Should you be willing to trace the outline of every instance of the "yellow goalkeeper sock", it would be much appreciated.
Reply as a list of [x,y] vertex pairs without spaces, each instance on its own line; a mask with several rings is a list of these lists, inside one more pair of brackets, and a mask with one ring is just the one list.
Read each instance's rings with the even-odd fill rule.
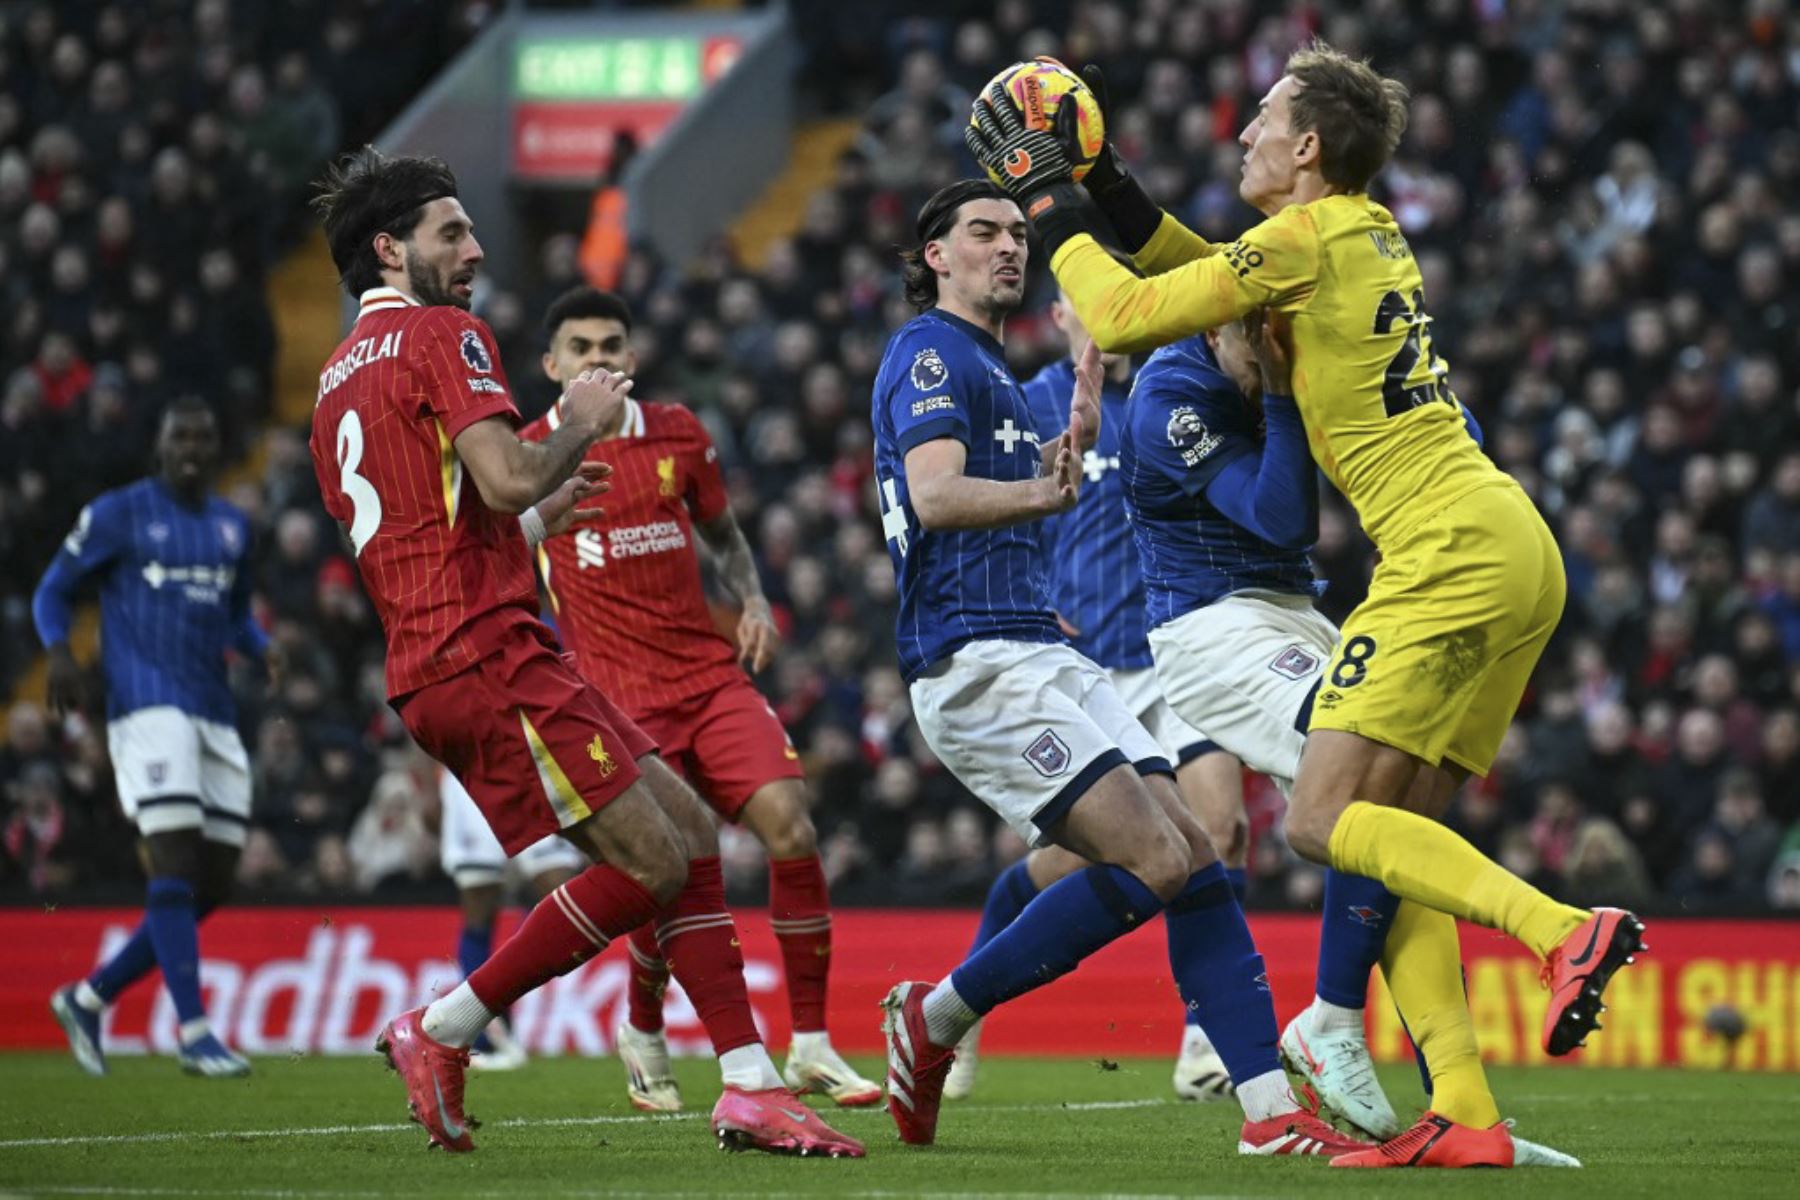
[[1556,902],[1483,855],[1459,835],[1435,821],[1397,808],[1356,800],[1339,817],[1328,842],[1329,865],[1341,871],[1375,878],[1397,895],[1443,913],[1509,932],[1543,958],[1591,915],[1588,911]]
[[1460,967],[1460,949],[1454,917],[1405,899],[1396,912],[1384,948],[1381,966],[1399,1013],[1423,1055],[1432,1080],[1431,1110],[1452,1121],[1479,1129],[1489,1128],[1501,1119],[1485,1076],[1464,989]]

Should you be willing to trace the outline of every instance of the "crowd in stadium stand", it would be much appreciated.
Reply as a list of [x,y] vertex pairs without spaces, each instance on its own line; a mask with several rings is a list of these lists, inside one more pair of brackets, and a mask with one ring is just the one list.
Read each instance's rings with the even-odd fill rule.
[[[925,195],[973,169],[960,140],[972,93],[1005,62],[1040,52],[1104,66],[1113,96],[1109,131],[1157,200],[1206,236],[1225,241],[1257,218],[1236,199],[1237,135],[1293,47],[1315,32],[1404,78],[1413,91],[1411,128],[1377,187],[1418,254],[1436,343],[1494,458],[1536,498],[1564,547],[1568,610],[1491,776],[1464,789],[1451,821],[1515,872],[1566,898],[1709,911],[1800,907],[1800,245],[1800,17],[1779,5],[1586,2],[1508,6],[1433,3],[1299,4],[1271,17],[1251,3],[999,3],[986,20],[931,20],[914,5],[874,3],[857,20],[805,19],[808,88],[828,110],[865,115],[863,132],[793,234],[752,271],[722,238],[686,265],[632,253],[619,283],[638,315],[639,397],[688,403],[712,430],[788,645],[762,682],[808,761],[827,869],[844,902],[970,902],[1023,846],[936,764],[911,721],[892,650],[893,582],[870,485],[869,390],[888,332],[907,317],[893,257]],[[168,65],[103,14],[74,43],[37,9],[8,34],[0,112],[0,286],[9,298],[0,481],[9,675],[22,667],[27,592],[83,499],[143,471],[144,426],[166,395],[196,389],[231,411],[246,439],[265,407],[269,325],[256,298],[261,273],[301,220],[293,159],[269,149],[300,137],[311,154],[365,136],[335,115],[375,111],[344,89],[373,86],[352,66],[374,30],[308,29],[311,55],[258,56],[240,35],[197,38],[186,92],[157,89]],[[380,630],[317,500],[302,432],[264,432],[264,477],[233,491],[266,533],[258,601],[294,666],[280,695],[265,698],[255,669],[240,672],[258,795],[244,891],[401,894],[435,877],[430,771],[382,702]],[[79,721],[57,729],[27,697],[12,709],[0,760],[7,796],[0,861],[14,891],[80,896],[133,871],[129,835],[113,812],[101,738]],[[554,397],[537,366],[543,309],[581,276],[577,230],[547,230],[526,287],[479,297],[528,417]],[[1252,906],[1315,901],[1320,878],[1281,845],[1278,793],[1253,780]],[[1315,554],[1328,616],[1340,621],[1365,592],[1373,557],[1348,508],[1329,497]],[[1059,352],[1041,269],[1007,344],[1021,378]],[[761,886],[754,842],[727,836],[728,867],[743,899]],[[149,221],[186,242],[132,238]]]

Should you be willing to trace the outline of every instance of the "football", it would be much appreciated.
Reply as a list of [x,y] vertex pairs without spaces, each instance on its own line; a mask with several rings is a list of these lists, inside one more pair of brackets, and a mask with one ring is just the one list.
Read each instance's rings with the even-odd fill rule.
[[996,82],[1001,84],[1029,128],[1046,128],[1053,124],[1064,103],[1076,104],[1080,154],[1073,164],[1073,176],[1078,182],[1085,177],[1103,148],[1105,134],[1102,114],[1097,98],[1078,74],[1054,59],[1040,58],[1010,65],[995,75],[983,89],[982,95],[988,94]]

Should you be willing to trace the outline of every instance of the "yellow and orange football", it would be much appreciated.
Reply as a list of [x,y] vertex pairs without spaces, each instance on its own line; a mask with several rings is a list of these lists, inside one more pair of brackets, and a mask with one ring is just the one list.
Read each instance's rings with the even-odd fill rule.
[[1063,104],[1072,103],[1077,106],[1076,126],[1079,140],[1079,155],[1073,163],[1073,176],[1078,181],[1084,178],[1104,147],[1105,134],[1102,114],[1097,98],[1079,75],[1054,59],[1041,58],[1013,64],[1003,69],[983,88],[982,95],[986,97],[996,82],[1000,83],[1029,128],[1048,128],[1053,124]]

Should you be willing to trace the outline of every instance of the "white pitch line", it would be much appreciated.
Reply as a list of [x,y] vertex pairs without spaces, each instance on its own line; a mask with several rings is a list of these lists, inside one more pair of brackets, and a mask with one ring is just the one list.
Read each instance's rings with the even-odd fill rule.
[[[385,1200],[396,1195],[439,1196],[441,1191],[405,1193],[360,1191],[298,1191],[286,1189],[191,1189],[160,1187],[54,1185],[30,1188],[26,1193],[0,1192],[0,1197],[27,1195],[57,1195],[111,1197],[252,1197],[258,1200],[303,1200],[307,1198],[328,1198],[332,1200]],[[924,1194],[943,1200],[1089,1200],[1236,1200],[1228,1196],[1196,1194],[1083,1193],[1025,1192],[846,1190],[835,1194],[850,1200],[910,1200]],[[623,1190],[556,1190],[538,1194],[563,1200],[640,1197],[661,1200],[715,1200],[717,1192],[646,1192]],[[517,1200],[517,1191],[478,1191],[458,1190],[453,1193],[457,1200]],[[791,1197],[792,1191],[762,1192],[733,1191],[735,1197],[778,1198]]]
[[[81,1135],[0,1140],[0,1150],[31,1148],[256,1139],[322,1137],[415,1131],[420,1128],[412,1122],[241,1130],[170,1131],[107,1135]],[[551,1118],[508,1118],[483,1124],[491,1128],[569,1127],[657,1123],[698,1119],[707,1114],[694,1112],[675,1114],[598,1115]],[[1153,1099],[1025,1105],[959,1106],[961,1112],[1024,1112],[1099,1111],[1171,1106],[1176,1102]],[[834,1110],[833,1119],[851,1116],[886,1115],[882,1108]]]

